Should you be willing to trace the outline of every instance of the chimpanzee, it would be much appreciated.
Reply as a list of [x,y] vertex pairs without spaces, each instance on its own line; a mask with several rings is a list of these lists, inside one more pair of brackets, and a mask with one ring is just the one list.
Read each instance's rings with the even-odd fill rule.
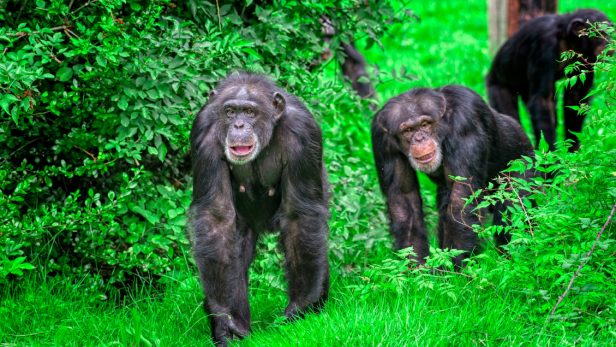
[[[518,95],[521,96],[530,114],[537,144],[542,133],[552,150],[556,139],[555,80],[565,77],[563,69],[574,61],[559,62],[561,52],[572,50],[583,55],[588,62],[596,62],[598,56],[605,48],[607,42],[599,37],[579,36],[580,30],[591,27],[586,22],[609,22],[608,18],[603,12],[593,9],[582,9],[569,14],[557,15],[547,15],[535,18],[527,22],[505,42],[496,55],[489,73],[486,78],[489,103],[496,111],[510,116],[519,121],[518,104]],[[585,83],[578,83],[565,91],[564,106],[578,105],[588,94],[593,82],[593,74],[588,72]],[[585,117],[578,116],[576,111],[566,107],[564,111],[566,138],[574,141],[570,151],[579,149],[579,139],[569,131],[580,132]]]
[[309,310],[318,310],[325,304],[329,289],[329,266],[326,241],[328,230],[328,181],[323,159],[322,137],[321,130],[311,114],[298,98],[280,89],[270,80],[262,75],[240,72],[226,77],[210,94],[208,103],[200,110],[193,123],[190,139],[193,162],[193,201],[191,207],[191,234],[194,256],[199,272],[205,296],[204,308],[210,316],[213,340],[218,345],[224,346],[231,338],[247,336],[251,331],[247,287],[249,266],[253,259],[258,236],[267,231],[280,231],[282,248],[285,254],[285,269],[288,286],[289,303],[283,314],[289,319],[301,318]]
[[[390,227],[397,250],[412,246],[420,264],[425,264],[424,258],[429,255],[428,237],[424,223],[417,171],[425,173],[437,186],[437,203],[439,212],[438,241],[441,248],[449,248],[468,251],[453,259],[455,269],[460,270],[464,259],[468,258],[478,243],[478,236],[470,226],[480,223],[479,217],[471,212],[477,204],[464,205],[464,200],[489,184],[511,161],[525,156],[534,157],[533,147],[520,124],[510,117],[498,113],[491,109],[477,93],[466,87],[451,85],[436,89],[422,88],[413,89],[389,100],[373,118],[371,131],[373,151],[381,190],[385,196],[389,211]],[[494,225],[504,225],[502,212],[507,207],[504,203],[495,207]],[[511,235],[503,233],[495,236],[499,245],[510,242]],[[465,177],[467,181],[455,181],[449,176]]]

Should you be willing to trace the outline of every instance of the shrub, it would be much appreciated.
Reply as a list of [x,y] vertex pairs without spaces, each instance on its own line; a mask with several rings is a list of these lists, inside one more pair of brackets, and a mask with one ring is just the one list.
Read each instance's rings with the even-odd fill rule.
[[[325,47],[319,18],[326,15],[337,25],[337,33],[328,45],[335,52],[354,35],[368,37],[368,45],[380,44],[378,38],[392,25],[411,15],[404,8],[396,12],[386,1],[341,0],[324,3],[320,1],[289,1],[271,2],[235,1],[219,6],[206,1],[191,0],[181,4],[168,1],[96,0],[83,3],[61,0],[39,0],[29,3],[5,0],[0,5],[0,52],[0,189],[0,281],[10,273],[12,277],[39,263],[48,272],[96,272],[112,283],[138,275],[158,277],[174,269],[182,270],[192,258],[187,256],[187,241],[183,233],[186,212],[191,198],[190,159],[186,149],[192,116],[207,101],[205,97],[216,81],[234,69],[241,68],[270,75],[291,92],[300,96],[323,123],[329,144],[328,160],[345,161],[345,153],[353,152],[354,139],[368,134],[340,134],[339,115],[359,115],[357,121],[364,121],[365,102],[347,92],[349,84],[340,85],[322,77],[322,68],[344,57],[339,53],[319,66],[318,56]],[[334,170],[333,178],[360,173]],[[335,203],[343,207],[348,201],[340,197]]]

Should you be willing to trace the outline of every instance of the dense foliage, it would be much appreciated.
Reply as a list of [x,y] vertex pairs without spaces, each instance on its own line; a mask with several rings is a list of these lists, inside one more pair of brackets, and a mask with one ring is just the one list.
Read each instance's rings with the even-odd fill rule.
[[[289,90],[302,98],[325,124],[330,151],[333,183],[340,182],[340,189],[347,189],[347,181],[336,178],[336,161],[351,163],[344,168],[352,171],[354,159],[345,155],[352,150],[354,134],[337,134],[336,118],[343,114],[356,115],[358,121],[364,121],[364,104],[348,89],[330,86],[320,80],[323,67],[344,57],[338,53],[327,61],[320,61],[320,55],[326,47],[319,18],[326,15],[335,24],[337,32],[328,45],[335,52],[355,36],[368,38],[368,45],[375,44],[389,26],[412,15],[405,10],[396,12],[386,2],[345,0],[335,1],[227,2],[223,5],[193,0],[177,4],[170,1],[95,0],[84,3],[60,0],[28,2],[4,0],[1,7],[0,60],[0,175],[0,280],[40,265],[48,272],[95,273],[112,283],[131,275],[166,274],[179,275],[191,259],[184,234],[185,214],[191,198],[190,159],[186,142],[193,115],[206,101],[206,94],[221,77],[238,68],[268,74]],[[335,203],[340,214],[352,214],[371,205],[351,194]]]

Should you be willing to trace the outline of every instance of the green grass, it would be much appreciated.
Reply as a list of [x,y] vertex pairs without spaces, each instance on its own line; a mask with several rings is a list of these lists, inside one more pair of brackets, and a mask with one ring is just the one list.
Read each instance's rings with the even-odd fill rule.
[[[344,278],[334,274],[331,299],[323,313],[289,325],[277,326],[273,322],[281,313],[286,299],[282,291],[252,286],[250,291],[254,333],[249,339],[239,342],[239,346],[459,346],[508,346],[529,345],[538,346],[559,345],[576,340],[576,346],[614,346],[616,341],[597,341],[591,332],[573,335],[568,331],[547,331],[527,323],[523,315],[525,303],[514,295],[486,289],[460,278],[451,279],[456,288],[456,299],[425,289],[406,288],[401,295],[388,294],[361,301],[344,288],[358,279],[352,277]],[[199,284],[193,279],[170,286],[161,292],[146,287],[131,293],[117,303],[114,297],[104,301],[88,296],[83,287],[71,285],[63,278],[52,280],[32,277],[30,282],[18,288],[5,288],[2,292],[0,346],[112,346],[141,341],[141,346],[183,346],[210,345],[207,318],[201,308],[202,297]],[[136,320],[140,321],[141,334],[134,334]]]
[[[279,326],[275,324],[286,303],[284,290],[265,281],[251,281],[250,299],[253,316],[253,336],[236,344],[239,346],[532,346],[615,346],[616,339],[599,338],[596,331],[582,332],[570,329],[549,329],[531,324],[526,315],[528,304],[520,293],[501,292],[495,285],[477,283],[462,277],[448,280],[455,288],[450,296],[436,290],[408,286],[399,294],[372,295],[362,302],[348,287],[362,281],[357,275],[349,273],[341,264],[333,263],[331,298],[323,313],[292,324]],[[122,297],[101,298],[99,293],[92,293],[80,278],[49,278],[40,273],[30,273],[27,281],[11,284],[0,289],[0,346],[125,346],[129,343],[141,341],[141,346],[210,346],[208,321],[201,307],[203,297],[196,275],[181,281],[173,281],[162,290],[147,286],[131,289]],[[392,33],[393,38],[384,38],[385,52],[376,47],[365,54],[369,62],[377,62],[382,69],[406,67],[419,79],[409,83],[390,82],[377,86],[381,102],[414,86],[436,87],[454,83],[468,86],[485,96],[484,77],[491,63],[487,47],[486,0],[415,1],[409,5],[422,18],[421,23],[410,23],[397,27]],[[596,7],[602,9],[612,18],[616,18],[616,1],[592,0],[560,0],[560,8],[565,11],[580,7]],[[377,263],[392,255],[390,244],[380,242],[357,261]],[[423,178],[422,189],[427,196],[433,196],[433,186]],[[369,151],[369,144],[357,144],[357,151]],[[528,116],[523,114],[524,127],[530,131]],[[368,120],[359,123],[367,132]]]

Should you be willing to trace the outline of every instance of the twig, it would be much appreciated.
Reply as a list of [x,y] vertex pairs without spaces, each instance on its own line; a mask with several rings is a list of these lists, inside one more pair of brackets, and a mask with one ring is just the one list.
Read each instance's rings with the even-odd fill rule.
[[98,2],[100,0],[91,0],[93,1],[88,1],[87,3],[75,10],[69,13],[71,15],[85,7],[90,5],[91,4]]
[[67,31],[77,38],[79,39],[81,38],[69,29],[67,27],[66,30]]
[[74,146],[74,147],[79,149],[81,150],[91,157],[95,163],[96,163],[96,162],[98,158],[96,157],[92,154],[82,148],[78,146]]
[[520,202],[521,208],[522,208],[527,220],[529,226],[529,230],[531,234],[531,237],[534,238],[534,235],[530,218],[524,205],[523,201],[519,195],[518,192],[513,186],[510,176],[505,176],[511,186],[513,191],[515,192],[516,196]]
[[[574,274],[565,291],[559,298],[551,313],[553,316],[557,308],[564,298],[568,293],[574,281],[579,274],[580,271],[587,261],[583,260]],[[587,253],[586,258],[587,259],[593,254],[595,247],[607,225],[609,224],[616,208],[616,204],[613,206],[609,216],[606,222],[598,234],[596,239],[590,251]]]
[[[67,17],[70,12],[70,8],[71,9],[74,2],[74,0],[71,0],[71,2],[69,4],[67,12]],[[66,16],[65,17],[66,19]]]
[[28,2],[28,0],[24,0],[24,1],[22,5],[16,18],[13,23],[17,23],[22,13]]
[[10,157],[25,147],[36,141],[40,139],[41,138],[35,138],[35,139],[27,143],[20,147],[16,150],[10,154],[0,162],[0,164],[2,164],[7,161]]
[[218,17],[219,26],[219,30],[222,31],[221,23],[220,12],[218,1],[219,0],[216,0],[217,13]]
[[[30,33],[26,32],[9,33],[5,34],[10,37],[11,36],[15,37],[15,36],[19,37],[28,36],[35,34],[39,34],[41,32],[39,31],[35,31]],[[66,29],[73,26],[66,26],[62,25],[64,26],[55,27],[50,29],[50,30],[54,31]]]

